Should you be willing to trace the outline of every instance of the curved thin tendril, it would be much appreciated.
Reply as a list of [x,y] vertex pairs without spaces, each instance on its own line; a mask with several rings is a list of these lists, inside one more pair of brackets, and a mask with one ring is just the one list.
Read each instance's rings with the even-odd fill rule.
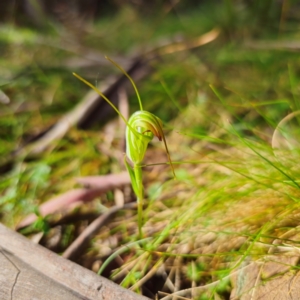
[[135,91],[139,102],[140,110],[143,111],[143,108],[139,93],[135,84],[133,80],[129,74],[119,65],[107,56],[105,56],[105,58],[119,69],[130,81]]
[[142,135],[141,133],[140,133],[131,126],[125,118],[120,112],[117,108],[102,92],[92,84],[77,74],[73,72],[73,75],[77,78],[83,82],[98,93],[104,100],[108,102],[108,103],[117,113],[122,119],[125,123],[130,129],[133,133],[135,135],[138,137]]

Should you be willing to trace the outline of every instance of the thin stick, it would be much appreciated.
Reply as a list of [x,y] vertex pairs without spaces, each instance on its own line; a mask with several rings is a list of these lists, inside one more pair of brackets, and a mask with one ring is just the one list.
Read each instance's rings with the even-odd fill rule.
[[72,260],[73,260],[80,255],[84,249],[85,249],[89,242],[96,233],[112,216],[114,214],[123,209],[135,209],[136,207],[136,203],[129,203],[122,206],[114,206],[111,208],[105,213],[101,215],[90,224],[73,242],[65,251],[62,256],[67,259]]

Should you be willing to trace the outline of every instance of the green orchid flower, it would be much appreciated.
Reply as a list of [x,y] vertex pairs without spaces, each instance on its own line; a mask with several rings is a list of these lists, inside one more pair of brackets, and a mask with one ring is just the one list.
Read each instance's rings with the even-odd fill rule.
[[[164,142],[164,144],[170,165],[175,178],[174,168],[170,156],[162,126],[162,121],[155,115],[143,109],[142,103],[138,91],[134,82],[132,79],[123,68],[109,58],[105,57],[114,65],[129,79],[136,93],[140,106],[140,110],[134,113],[127,121],[117,108],[102,92],[93,85],[75,73],[72,74],[97,92],[113,108],[126,124],[126,155],[124,159],[125,165],[130,176],[133,190],[137,197],[138,207],[138,229],[140,238],[143,238],[142,229],[143,223],[142,214],[144,194],[144,189],[142,179],[142,164],[149,142],[155,137]],[[127,157],[130,161],[128,163]]]

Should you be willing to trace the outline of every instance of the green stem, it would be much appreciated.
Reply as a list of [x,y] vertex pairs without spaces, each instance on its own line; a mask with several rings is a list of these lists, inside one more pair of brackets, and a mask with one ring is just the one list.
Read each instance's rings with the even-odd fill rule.
[[138,222],[139,238],[143,238],[142,225],[143,227],[143,215],[142,217],[143,211],[143,207],[144,191],[142,179],[142,169],[141,164],[136,164],[134,167],[135,181],[136,179],[137,194],[138,214]]

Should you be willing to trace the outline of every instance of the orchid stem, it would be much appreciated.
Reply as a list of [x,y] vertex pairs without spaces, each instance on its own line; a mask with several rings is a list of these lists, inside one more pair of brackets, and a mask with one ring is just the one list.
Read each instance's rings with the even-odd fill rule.
[[139,238],[143,238],[142,225],[143,227],[143,209],[144,191],[142,179],[142,169],[141,164],[137,164],[135,165],[134,166],[134,171],[137,189],[137,193],[138,213],[138,224]]

